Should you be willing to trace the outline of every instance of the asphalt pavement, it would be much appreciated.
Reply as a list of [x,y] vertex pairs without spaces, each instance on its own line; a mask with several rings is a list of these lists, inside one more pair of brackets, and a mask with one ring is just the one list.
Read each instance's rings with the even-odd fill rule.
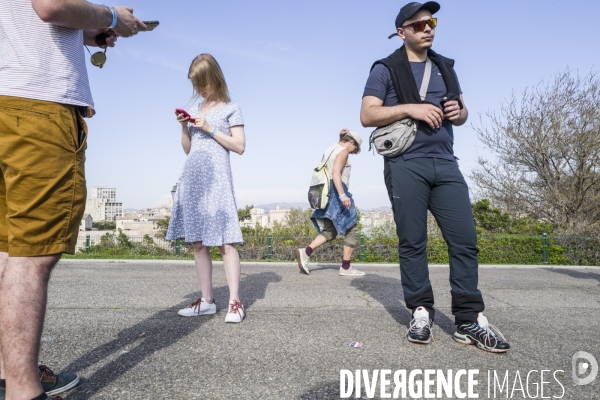
[[[177,315],[177,310],[188,305],[200,295],[192,261],[115,261],[61,260],[52,275],[40,360],[56,372],[68,371],[80,373],[81,385],[63,395],[64,399],[337,399],[344,394],[356,399],[356,382],[359,377],[360,398],[386,398],[387,394],[420,399],[431,393],[438,398],[533,398],[600,399],[600,373],[590,384],[578,385],[594,374],[594,360],[600,361],[600,268],[491,266],[480,267],[480,285],[489,321],[503,332],[513,349],[505,354],[493,354],[455,342],[447,266],[430,266],[430,274],[436,299],[435,341],[429,345],[410,344],[404,337],[411,316],[404,306],[398,265],[354,265],[367,273],[362,277],[339,277],[337,265],[325,264],[311,265],[311,275],[303,275],[293,263],[243,263],[240,295],[248,315],[240,325],[224,323],[229,296],[223,266],[215,262],[213,284],[218,311],[215,315],[186,318]],[[362,342],[362,348],[350,348],[351,342]],[[441,385],[447,378],[450,388]]]

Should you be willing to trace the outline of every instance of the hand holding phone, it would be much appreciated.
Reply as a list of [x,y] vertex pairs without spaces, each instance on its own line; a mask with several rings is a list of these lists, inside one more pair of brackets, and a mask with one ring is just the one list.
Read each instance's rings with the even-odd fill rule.
[[185,110],[180,108],[177,108],[175,109],[176,113],[181,114],[185,117],[188,118],[189,122],[194,123],[195,123],[195,119]]

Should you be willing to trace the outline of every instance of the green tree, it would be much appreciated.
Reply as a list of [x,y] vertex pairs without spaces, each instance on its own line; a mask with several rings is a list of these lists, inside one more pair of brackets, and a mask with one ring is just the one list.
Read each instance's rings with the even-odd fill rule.
[[299,237],[317,235],[314,226],[310,220],[313,210],[309,209],[292,208],[285,218],[284,223],[273,223],[272,233],[277,236],[282,236]]
[[473,212],[476,226],[479,233],[500,233],[523,234],[528,234],[551,233],[553,229],[551,223],[540,221],[536,221],[529,217],[512,218],[509,214],[501,211],[500,209],[491,207],[489,199],[482,199],[472,204]]
[[100,230],[112,230],[112,231],[116,230],[116,222],[114,221],[93,221],[92,223],[92,227],[97,229]]
[[511,220],[509,215],[496,208],[491,208],[489,199],[482,199],[472,204],[472,207],[475,220],[476,226],[488,232],[500,231],[500,232],[509,230]]
[[251,218],[251,210],[255,207],[252,205],[248,205],[242,209],[238,209],[238,218],[240,222],[244,221],[252,219]]
[[150,235],[146,234],[143,237],[143,244],[147,246],[151,246],[154,245],[154,241],[152,237]]
[[557,74],[554,78],[524,90],[521,96],[514,95],[502,103],[499,112],[487,112],[488,126],[474,126],[479,138],[493,156],[478,158],[479,167],[473,170],[471,178],[479,195],[490,200],[513,217],[529,216],[537,221],[542,220],[551,222],[563,231],[580,233],[599,230],[600,224],[600,75],[592,73],[583,78],[569,69]]
[[100,237],[100,246],[103,247],[114,247],[115,243],[114,244],[114,239],[115,235],[110,233],[106,233]]
[[156,224],[158,228],[157,232],[155,235],[156,238],[165,240],[170,220],[170,216],[166,216],[162,219],[157,221]]
[[130,248],[132,247],[132,243],[130,241],[128,236],[120,229],[117,231],[119,232],[117,236],[116,237],[117,245],[120,247],[126,248]]

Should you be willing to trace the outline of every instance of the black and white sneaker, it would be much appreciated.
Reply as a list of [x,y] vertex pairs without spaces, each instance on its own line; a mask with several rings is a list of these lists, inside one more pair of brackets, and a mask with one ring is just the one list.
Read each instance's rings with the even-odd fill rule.
[[423,344],[427,344],[431,343],[433,338],[432,333],[433,321],[429,318],[429,314],[427,310],[423,307],[418,307],[415,311],[409,328],[406,334],[408,341],[415,343]]
[[480,314],[476,323],[466,323],[462,324],[457,327],[457,332],[454,333],[453,338],[458,342],[469,345],[476,344],[478,348],[488,352],[501,353],[507,352],[511,347],[499,330],[488,322],[487,318],[482,314]]

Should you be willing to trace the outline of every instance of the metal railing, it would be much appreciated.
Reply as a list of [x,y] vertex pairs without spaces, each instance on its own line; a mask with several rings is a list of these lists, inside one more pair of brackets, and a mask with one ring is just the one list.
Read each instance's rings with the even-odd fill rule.
[[[478,238],[479,262],[483,264],[545,264],[578,265],[600,265],[600,236],[549,235],[545,234],[539,235],[483,235]],[[192,245],[181,240],[169,241],[147,235],[141,236],[130,236],[123,234],[88,235],[79,237],[76,250],[78,255],[100,258],[117,258],[180,257],[193,258]],[[315,236],[277,236],[269,233],[265,235],[245,235],[243,244],[237,247],[241,260],[265,260],[294,261],[296,249],[305,247],[313,240]],[[361,232],[358,245],[354,253],[354,262],[369,262],[398,263],[398,239],[394,237],[368,237]],[[310,258],[317,262],[340,262],[344,242],[339,238],[320,247]],[[428,239],[427,253],[429,262],[445,264],[449,262],[447,246],[441,236],[430,235]],[[210,251],[215,259],[221,258],[216,248]]]

